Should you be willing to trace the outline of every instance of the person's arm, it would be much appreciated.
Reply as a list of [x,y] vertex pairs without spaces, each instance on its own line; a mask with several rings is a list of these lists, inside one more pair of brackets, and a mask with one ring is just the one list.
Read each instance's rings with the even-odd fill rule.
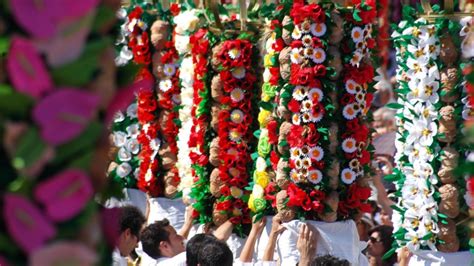
[[399,266],[408,266],[409,264],[410,259],[412,255],[412,254],[408,249],[407,247],[403,247],[399,252],[398,254],[398,258]]
[[148,220],[150,212],[150,204],[149,199],[150,201],[150,196],[147,192],[146,194],[146,204],[145,219],[146,223],[148,223]]
[[264,216],[260,221],[254,222],[256,221],[253,222],[251,230],[244,246],[240,255],[240,261],[243,262],[251,262],[255,245],[256,240],[261,236],[262,232],[265,227],[266,223],[266,219]]
[[276,244],[277,239],[280,233],[284,231],[286,228],[282,226],[281,218],[278,214],[273,217],[272,222],[272,226],[271,231],[269,235],[269,239],[262,259],[264,261],[273,261],[274,252]]
[[227,241],[231,234],[234,226],[230,220],[228,220],[225,222],[216,229],[213,233],[213,234],[217,239],[225,242],[226,241]]
[[391,216],[393,211],[391,207],[395,203],[389,199],[382,181],[383,176],[391,174],[393,169],[391,162],[386,158],[383,156],[379,156],[374,160],[378,163],[381,162],[385,164],[386,165],[385,169],[376,169],[375,174],[373,178],[373,183],[377,190],[377,203],[381,206],[385,213]]
[[316,229],[311,226],[312,225],[307,224],[303,224],[300,229],[300,232],[297,243],[297,248],[300,253],[300,258],[298,266],[310,266],[312,261],[314,258],[316,251]]
[[179,235],[183,236],[186,240],[193,225],[194,218],[193,217],[193,212],[194,210],[191,205],[186,207],[185,217],[185,221],[183,226],[180,230]]

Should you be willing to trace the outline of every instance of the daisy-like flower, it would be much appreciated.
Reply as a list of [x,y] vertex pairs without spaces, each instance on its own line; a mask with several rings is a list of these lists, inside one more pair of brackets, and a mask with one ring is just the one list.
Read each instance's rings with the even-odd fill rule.
[[310,100],[303,100],[301,106],[301,111],[306,112],[306,111],[310,111],[313,106],[313,102]]
[[164,79],[159,82],[159,87],[162,92],[166,92],[172,88],[172,84],[173,85],[171,80],[169,79]]
[[302,164],[302,168],[307,169],[311,167],[311,159],[307,157],[306,157],[301,160]]
[[126,127],[127,135],[127,136],[136,138],[139,134],[140,133],[140,129],[138,123],[134,123]]
[[233,77],[238,78],[236,79],[241,79],[245,77],[246,71],[244,67],[236,67],[238,68],[234,68],[231,72]]
[[311,24],[310,20],[306,19],[308,20],[306,20],[302,23],[301,24],[300,28],[302,33],[309,33],[311,28]]
[[295,148],[291,148],[290,151],[290,158],[293,159],[300,158],[300,155],[302,155],[301,150],[300,148],[296,147]]
[[298,158],[297,157],[294,161],[294,164],[296,169],[300,169],[303,168],[303,164],[302,159]]
[[165,64],[163,68],[163,71],[165,75],[169,77],[174,75],[176,72],[176,68],[174,64]]
[[239,88],[236,88],[232,90],[230,94],[231,100],[234,102],[240,102],[244,97],[244,92],[243,90]]
[[326,32],[327,30],[327,26],[323,23],[313,23],[311,26],[311,34],[314,36],[319,37],[323,36]]
[[318,88],[311,88],[308,93],[308,96],[310,100],[314,103],[317,103],[322,101],[324,95],[322,90]]
[[300,48],[294,48],[291,50],[290,59],[293,64],[301,64],[303,62],[304,56],[302,56],[300,52]]
[[113,117],[113,121],[114,123],[118,123],[124,121],[125,119],[125,117],[123,113],[120,110],[116,112]]
[[[152,150],[157,151],[160,149],[161,145],[161,140],[157,138],[155,138],[150,141],[150,147]],[[133,153],[133,150],[132,151]]]
[[303,123],[307,123],[311,121],[312,119],[312,115],[308,112],[303,112],[301,115],[301,120]]
[[419,94],[419,98],[423,101],[428,101],[431,103],[436,104],[439,100],[439,96],[437,92],[439,88],[439,82],[435,81],[431,79],[424,79],[422,80],[421,80],[418,87],[421,89]]
[[348,138],[346,138],[342,143],[342,147],[344,151],[344,152],[348,153],[352,153],[356,151],[357,149],[357,144],[355,139],[350,137]]
[[296,113],[292,115],[292,123],[295,125],[300,125],[301,121],[300,114],[298,113]]
[[360,164],[359,160],[357,159],[352,159],[349,163],[349,167],[353,170],[359,168]]
[[324,150],[319,146],[315,146],[310,149],[310,158],[313,160],[318,161],[318,162],[322,160],[324,156]]
[[425,57],[424,59],[429,56],[428,51],[428,50],[424,48],[427,48],[423,46],[419,46],[411,45],[409,44],[407,47],[408,52],[412,54],[415,58],[415,59],[419,59],[420,58]]
[[352,79],[348,79],[345,84],[345,88],[347,92],[351,94],[355,94],[357,93],[356,89],[359,88],[361,88],[360,84],[359,84],[353,80]]
[[127,108],[126,112],[128,117],[132,119],[137,117],[138,104],[134,103],[132,104]]
[[349,185],[353,183],[356,177],[356,173],[350,169],[348,168],[346,168],[342,170],[341,175],[341,179],[344,183]]
[[406,247],[412,252],[418,251],[420,247],[420,240],[425,236],[418,230],[416,230],[416,231],[410,228],[407,228],[408,232],[406,233],[404,237],[407,242]]
[[460,25],[461,23],[462,28],[460,32],[460,36],[465,36],[469,34],[473,29],[472,28],[474,24],[473,17],[469,16],[468,16],[466,17],[465,17],[460,20]]
[[313,56],[311,58],[314,63],[319,64],[323,63],[324,62],[326,58],[326,54],[324,50],[320,48],[315,48],[314,51]]
[[440,52],[440,46],[436,44],[432,43],[434,44],[430,44],[426,45],[424,49],[426,54],[430,57],[430,58],[435,59],[439,56]]
[[296,169],[292,169],[290,172],[290,178],[292,181],[292,182],[296,183],[300,183],[302,180],[301,175]]
[[314,56],[314,52],[315,52],[313,48],[312,47],[308,47],[304,49],[304,57],[306,58],[310,58],[310,59]]
[[307,94],[306,91],[303,86],[296,86],[293,91],[292,96],[295,100],[300,101],[301,101],[305,98]]
[[307,177],[308,181],[314,184],[316,184],[320,183],[323,177],[323,175],[321,171],[317,169],[313,169],[308,172],[308,176]]
[[291,35],[291,36],[294,40],[298,40],[302,37],[302,33],[298,26],[299,25],[295,25],[295,26]]
[[358,27],[354,27],[351,32],[351,36],[353,41],[356,43],[358,43],[362,41],[364,36],[362,28]]
[[132,157],[131,156],[130,152],[129,152],[123,147],[121,147],[118,152],[117,155],[120,161],[125,162],[130,161]]
[[231,112],[230,116],[230,120],[234,123],[238,124],[242,123],[242,122],[244,118],[244,114],[241,110],[237,109],[235,109]]
[[116,168],[116,173],[119,177],[124,178],[130,174],[132,170],[132,167],[126,162],[122,163]]
[[231,129],[229,132],[229,139],[234,142],[240,142],[241,138],[242,138],[242,134],[236,129]]
[[354,119],[357,115],[358,113],[355,109],[355,105],[353,104],[347,104],[343,109],[343,115],[345,119],[350,120]]
[[473,120],[474,120],[474,109],[467,106],[464,106],[462,113],[462,117],[463,119],[468,121]]
[[228,52],[228,56],[232,59],[234,60],[239,58],[241,55],[241,50],[235,47],[231,49]]
[[313,40],[311,36],[312,35],[306,34],[302,37],[302,42],[305,47],[309,47],[313,46]]
[[310,115],[311,115],[311,122],[316,123],[321,121],[323,117],[323,113],[319,112],[317,112],[317,113],[313,111]]
[[419,79],[421,79],[425,78],[428,74],[428,67],[427,69],[428,58],[426,57],[422,57],[417,59],[409,58],[408,57],[407,64],[407,65],[409,69],[407,72],[408,77],[409,76],[413,76]]
[[117,132],[113,132],[113,142],[115,146],[119,148],[125,145],[126,143],[127,138],[127,134],[125,132],[119,131],[115,131]]
[[362,60],[363,56],[363,54],[358,50],[356,50],[353,54],[352,58],[351,58],[350,62],[352,66],[356,66],[358,67],[361,60]]
[[358,93],[357,93],[355,97],[357,102],[360,103],[366,102],[365,101],[365,93],[361,92],[360,92]]
[[300,149],[301,153],[301,156],[304,158],[309,156],[310,148],[309,146],[305,145]]

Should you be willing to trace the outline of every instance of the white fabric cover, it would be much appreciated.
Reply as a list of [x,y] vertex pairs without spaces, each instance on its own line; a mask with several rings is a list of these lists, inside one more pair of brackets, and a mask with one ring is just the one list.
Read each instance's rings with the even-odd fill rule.
[[164,198],[158,197],[160,198],[149,198],[149,204],[150,210],[148,219],[147,223],[150,224],[156,221],[161,220],[165,218],[169,220],[171,225],[178,231],[182,228],[185,218],[185,210],[186,206],[183,203],[181,198],[175,199],[170,199]]
[[[312,221],[305,221],[314,226],[319,232],[317,239],[317,246],[316,255],[322,255],[329,254],[338,258],[348,260],[353,265],[359,265],[363,258],[361,258],[361,251],[365,245],[361,245],[355,223],[351,220],[331,223]],[[296,247],[300,226],[304,223],[298,220],[295,220],[288,223],[283,224],[287,229],[282,233],[277,242],[277,251],[281,260],[282,265],[295,265],[299,259],[299,253]]]
[[238,237],[236,234],[232,234],[226,242],[232,252],[234,257],[234,261],[238,259],[240,256],[240,254],[245,244],[246,240],[246,239]]
[[116,198],[111,198],[106,201],[104,205],[107,209],[108,208],[120,207],[128,205],[132,205],[138,208],[143,214],[144,215],[146,215],[146,209],[147,201],[146,194],[143,192],[137,189],[127,188],[123,188],[124,198],[120,200]]
[[452,253],[447,253],[428,251],[418,251],[410,258],[409,266],[430,266],[453,265],[474,265],[474,255],[468,251]]

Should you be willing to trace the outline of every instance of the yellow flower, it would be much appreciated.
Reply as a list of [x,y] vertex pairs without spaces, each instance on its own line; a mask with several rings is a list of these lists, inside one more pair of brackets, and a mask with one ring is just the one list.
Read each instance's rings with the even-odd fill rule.
[[240,198],[243,194],[242,190],[237,187],[233,186],[231,188],[231,195],[235,198]]
[[251,194],[248,201],[248,205],[249,209],[253,212],[257,212],[256,211],[254,203],[254,198],[253,194]]
[[263,109],[261,109],[260,113],[259,111],[258,119],[260,126],[260,128],[266,128],[266,126],[268,122],[268,118],[271,114],[271,112],[267,110]]
[[270,181],[270,179],[267,172],[263,171],[261,172],[256,172],[256,180],[255,182],[263,188],[267,188],[266,187]]
[[273,65],[271,59],[273,56],[274,52],[271,52],[267,54],[264,57],[264,66],[268,68],[268,67],[272,67]]

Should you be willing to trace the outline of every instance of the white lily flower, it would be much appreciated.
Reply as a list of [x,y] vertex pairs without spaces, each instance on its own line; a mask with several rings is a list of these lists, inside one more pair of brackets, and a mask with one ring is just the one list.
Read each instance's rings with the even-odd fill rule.
[[433,138],[437,133],[437,126],[435,122],[430,122],[424,119],[419,119],[412,122],[405,123],[405,129],[409,131],[410,133],[407,138],[407,143],[409,144],[413,143],[417,141],[422,145],[426,146],[430,146],[433,142]]

